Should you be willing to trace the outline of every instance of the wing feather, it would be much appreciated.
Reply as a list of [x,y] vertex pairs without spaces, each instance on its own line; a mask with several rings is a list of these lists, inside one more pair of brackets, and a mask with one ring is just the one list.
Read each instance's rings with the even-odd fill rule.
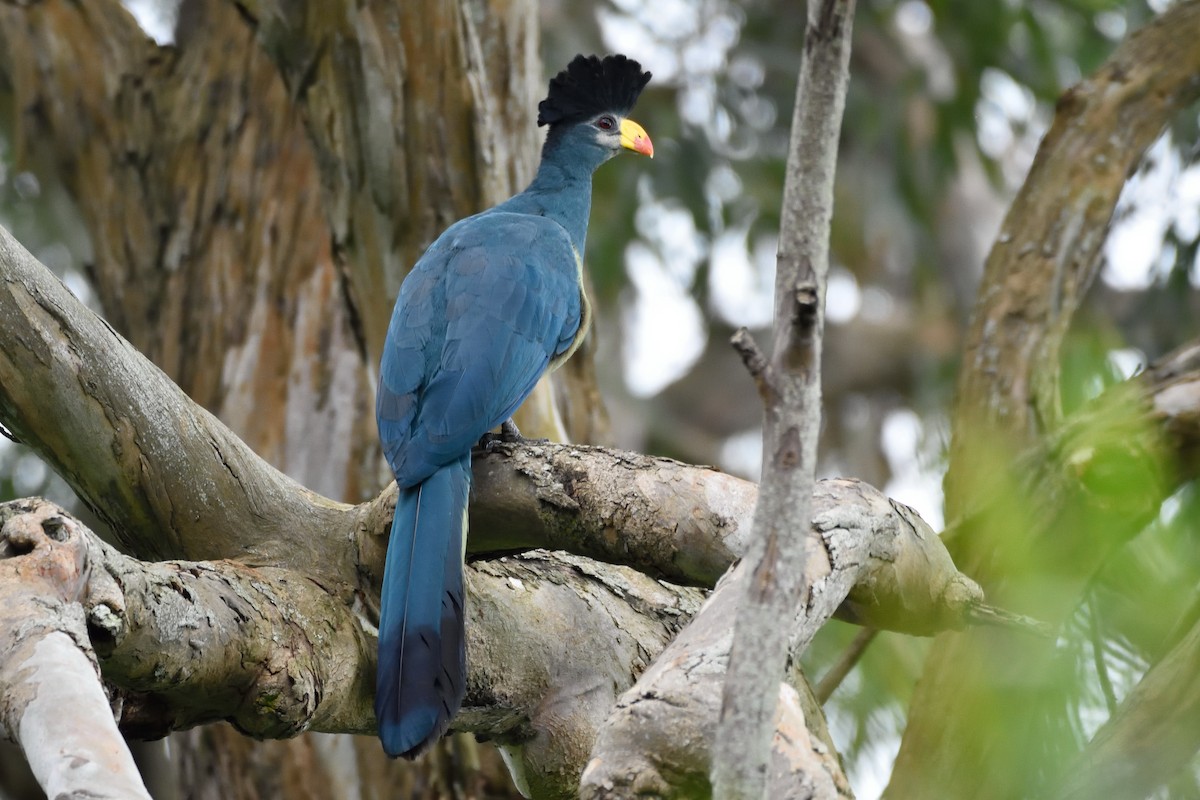
[[545,217],[503,212],[486,212],[453,225],[428,250],[404,284],[388,331],[376,409],[386,456],[401,486],[413,486],[441,466],[463,456],[485,432],[505,421],[527,397],[553,358],[572,345],[581,325],[579,267],[567,231]]

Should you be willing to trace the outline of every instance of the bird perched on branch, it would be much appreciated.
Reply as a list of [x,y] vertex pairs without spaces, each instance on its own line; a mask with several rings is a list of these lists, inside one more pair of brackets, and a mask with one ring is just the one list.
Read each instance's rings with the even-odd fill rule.
[[376,412],[382,445],[400,490],[388,547],[382,592],[375,710],[384,749],[392,756],[414,757],[443,734],[463,701],[466,675],[462,575],[472,446],[493,428],[507,422],[546,371],[557,367],[575,350],[589,327],[590,309],[582,287],[582,261],[590,207],[592,172],[623,149],[653,156],[652,143],[641,126],[626,117],[650,77],[637,62],[619,55],[602,58],[578,56],[550,82],[548,96],[539,105],[538,124],[549,126],[537,175],[526,190],[497,206],[451,225],[424,253],[402,285],[388,331],[381,363]]

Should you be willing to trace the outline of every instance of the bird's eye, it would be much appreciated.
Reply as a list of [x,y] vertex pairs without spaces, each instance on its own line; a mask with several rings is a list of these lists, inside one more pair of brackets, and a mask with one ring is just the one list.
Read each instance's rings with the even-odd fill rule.
[[599,118],[596,122],[596,126],[602,130],[608,131],[616,127],[615,120],[610,116],[605,115]]

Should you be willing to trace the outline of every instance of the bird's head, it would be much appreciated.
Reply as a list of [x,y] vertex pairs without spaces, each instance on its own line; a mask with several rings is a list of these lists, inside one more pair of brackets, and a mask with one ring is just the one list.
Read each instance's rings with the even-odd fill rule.
[[538,125],[549,125],[547,150],[565,147],[594,168],[625,149],[653,157],[653,145],[645,130],[627,116],[651,76],[649,72],[643,72],[639,63],[622,55],[612,55],[604,57],[578,55],[550,82],[548,96],[539,105]]

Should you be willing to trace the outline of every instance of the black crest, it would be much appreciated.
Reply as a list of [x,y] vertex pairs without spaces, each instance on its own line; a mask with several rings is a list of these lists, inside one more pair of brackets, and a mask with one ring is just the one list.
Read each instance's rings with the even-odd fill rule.
[[624,116],[631,110],[641,92],[652,76],[650,72],[643,72],[639,63],[622,55],[612,55],[604,57],[577,55],[566,68],[550,81],[548,97],[539,104],[538,126],[578,122],[605,111]]

